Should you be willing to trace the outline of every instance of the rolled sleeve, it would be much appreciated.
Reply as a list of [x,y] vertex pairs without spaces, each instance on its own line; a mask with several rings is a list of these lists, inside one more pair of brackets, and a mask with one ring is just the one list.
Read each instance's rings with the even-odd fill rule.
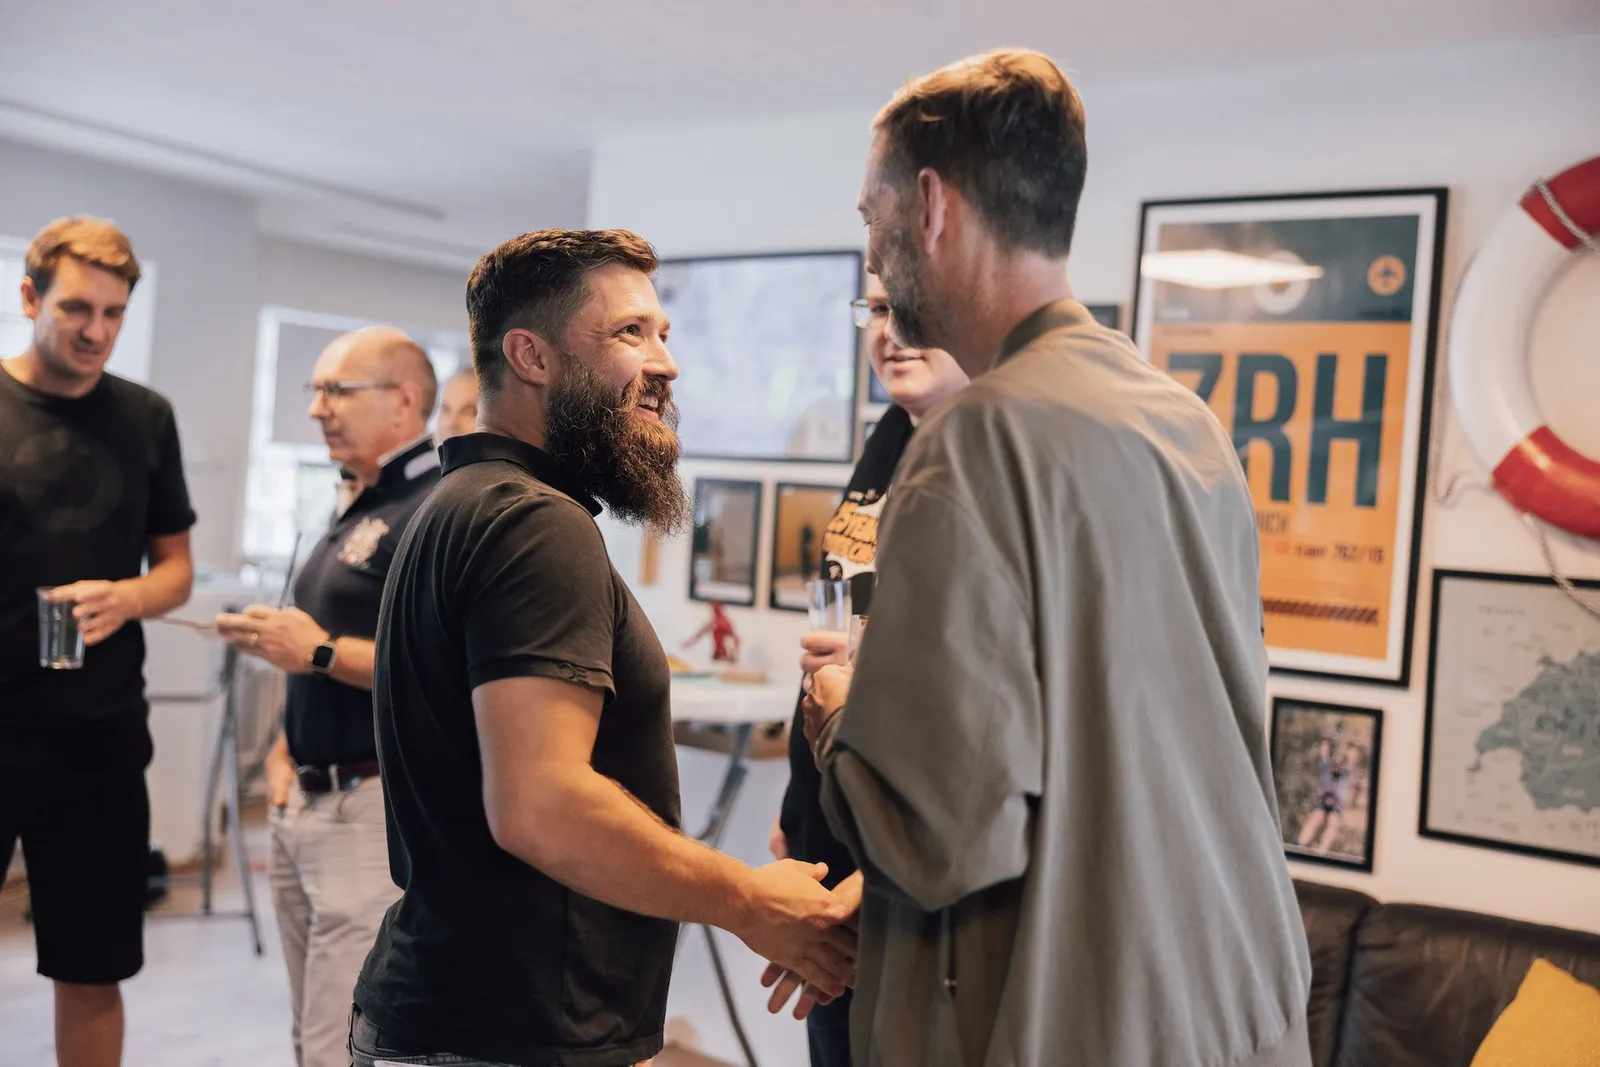
[[540,497],[516,502],[494,520],[476,548],[464,579],[468,585],[464,622],[468,677],[471,688],[509,677],[541,677],[563,680],[601,691],[609,702],[615,692],[612,670],[615,599],[613,574],[601,535],[590,516],[577,505],[560,497]]

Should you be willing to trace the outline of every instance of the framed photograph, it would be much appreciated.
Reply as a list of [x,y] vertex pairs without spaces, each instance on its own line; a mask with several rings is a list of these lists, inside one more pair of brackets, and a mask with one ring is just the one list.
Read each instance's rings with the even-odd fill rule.
[[1096,322],[1113,330],[1122,330],[1122,306],[1115,304],[1090,304],[1085,306]]
[[689,593],[690,599],[739,606],[754,606],[756,602],[757,560],[763,483],[759,482],[702,478],[695,481]]
[[1372,871],[1373,863],[1381,739],[1381,711],[1279,697],[1272,704],[1272,764],[1286,854],[1293,859]]
[[1143,210],[1132,336],[1144,355],[1205,399],[1231,435],[1247,474],[1258,515],[1265,627],[1271,666],[1282,671],[1407,687],[1409,683],[1439,295],[1438,284],[1446,214],[1446,190],[1421,189],[1145,203]]
[[825,535],[843,499],[844,488],[781,483],[776,486],[776,506],[773,537],[769,606],[777,610],[806,611],[808,607],[806,583],[819,576]]
[[674,398],[682,413],[678,431],[684,457],[773,461],[850,462],[853,458],[857,402],[859,341],[849,305],[860,294],[862,253],[850,251],[672,260],[661,264],[655,283],[659,299],[672,323],[670,347],[683,375],[674,383]]
[[[1600,867],[1600,621],[1548,577],[1438,569],[1434,574],[1419,832],[1422,836]],[[1577,595],[1600,605],[1600,581],[1573,582]]]

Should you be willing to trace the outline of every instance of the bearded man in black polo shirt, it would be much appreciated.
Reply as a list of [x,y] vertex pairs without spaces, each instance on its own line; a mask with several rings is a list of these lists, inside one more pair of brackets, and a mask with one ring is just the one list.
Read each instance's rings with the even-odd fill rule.
[[836,995],[853,976],[854,936],[836,927],[848,910],[818,883],[826,868],[786,860],[755,870],[681,835],[668,663],[655,631],[610,562],[594,518],[603,499],[617,516],[668,530],[681,528],[690,511],[675,469],[678,453],[665,318],[650,279],[657,261],[648,243],[626,231],[548,231],[516,237],[480,260],[469,281],[467,299],[480,392],[480,430],[443,443],[444,476],[402,540],[380,615],[374,704],[391,830],[391,864],[404,896],[389,912],[357,987],[351,1041],[357,1067],[383,1062],[627,1067],[659,1052],[678,921],[728,928],[768,960],[788,961]]
[[398,542],[412,515],[438,480],[439,461],[426,427],[438,387],[425,351],[396,329],[373,326],[338,338],[321,354],[312,376],[309,415],[320,424],[331,457],[345,471],[341,504],[330,529],[309,554],[294,584],[294,608],[249,607],[243,614],[218,616],[218,624],[242,652],[260,657],[288,673],[284,731],[267,762],[271,810],[270,879],[290,982],[293,1043],[299,1067],[347,1067],[348,1008],[353,985],[385,911],[398,895],[388,871],[385,821],[372,720],[373,642],[384,584]]

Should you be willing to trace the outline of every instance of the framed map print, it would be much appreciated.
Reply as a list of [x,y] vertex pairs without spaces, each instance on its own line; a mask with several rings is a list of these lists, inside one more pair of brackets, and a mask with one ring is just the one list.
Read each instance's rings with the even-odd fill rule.
[[1145,203],[1139,265],[1131,333],[1144,356],[1204,398],[1230,435],[1246,472],[1258,517],[1265,633],[1273,669],[1406,687],[1409,683],[1422,493],[1432,393],[1439,269],[1445,223],[1446,191],[1429,189]]
[[[1600,622],[1548,578],[1442,570],[1434,575],[1434,601],[1419,831],[1423,836],[1600,866]],[[1600,582],[1578,582],[1579,592],[1593,598]]]
[[684,457],[774,461],[851,462],[854,456],[857,405],[859,339],[849,306],[859,293],[863,269],[861,252],[850,251],[672,260],[661,263],[655,283],[659,300],[672,325],[668,345],[681,372],[672,389],[681,414],[678,430]]

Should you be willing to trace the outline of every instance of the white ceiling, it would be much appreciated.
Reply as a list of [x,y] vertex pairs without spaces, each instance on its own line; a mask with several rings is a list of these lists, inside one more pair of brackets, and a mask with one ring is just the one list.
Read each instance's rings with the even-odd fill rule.
[[1318,60],[1600,32],[1600,0],[1034,0],[458,0],[452,5],[409,0],[140,0],[0,0],[0,134],[178,173],[258,196],[263,230],[455,264],[519,228],[583,222],[589,150],[600,138],[630,129],[876,106],[907,76],[990,46],[1021,43],[1053,54],[1087,87]]

